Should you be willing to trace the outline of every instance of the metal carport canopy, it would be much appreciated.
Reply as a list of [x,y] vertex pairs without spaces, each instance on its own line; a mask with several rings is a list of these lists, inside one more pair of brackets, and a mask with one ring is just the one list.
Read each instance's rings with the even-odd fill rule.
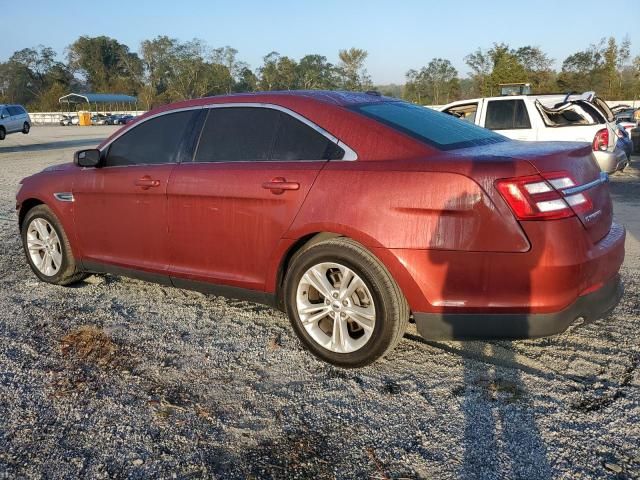
[[82,94],[73,93],[66,95],[59,98],[59,103],[87,103],[91,104],[118,103],[137,103],[137,98],[132,96],[121,94],[93,93],[86,93]]

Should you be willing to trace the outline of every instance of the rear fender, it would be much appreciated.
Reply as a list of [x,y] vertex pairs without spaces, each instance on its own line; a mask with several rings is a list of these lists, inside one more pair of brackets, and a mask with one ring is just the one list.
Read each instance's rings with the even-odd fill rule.
[[414,171],[381,171],[353,170],[343,162],[336,162],[329,165],[320,173],[285,238],[299,238],[312,231],[329,231],[343,234],[371,248],[436,249],[446,250],[522,252],[529,250],[529,243],[514,217],[500,205],[496,206],[480,185],[467,176],[458,173]]

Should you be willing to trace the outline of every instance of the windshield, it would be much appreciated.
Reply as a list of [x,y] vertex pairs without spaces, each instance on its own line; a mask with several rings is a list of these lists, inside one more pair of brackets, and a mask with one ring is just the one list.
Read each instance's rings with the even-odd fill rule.
[[506,141],[507,138],[491,131],[458,119],[453,116],[424,107],[404,102],[398,101],[355,105],[352,109],[358,112],[428,144],[440,150],[449,150],[496,143]]

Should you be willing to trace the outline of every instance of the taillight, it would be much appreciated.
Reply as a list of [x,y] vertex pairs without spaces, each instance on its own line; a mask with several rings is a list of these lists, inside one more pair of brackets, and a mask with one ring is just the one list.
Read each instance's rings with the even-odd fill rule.
[[607,128],[605,128],[600,130],[595,134],[592,145],[593,151],[599,151],[597,150],[603,151],[608,148],[609,140],[609,132]]
[[592,207],[592,203],[585,193],[580,193],[564,196],[562,190],[575,186],[574,180],[565,172],[555,172],[538,175],[499,180],[496,183],[496,187],[519,220],[547,220],[564,218],[572,216],[579,212],[589,211]]

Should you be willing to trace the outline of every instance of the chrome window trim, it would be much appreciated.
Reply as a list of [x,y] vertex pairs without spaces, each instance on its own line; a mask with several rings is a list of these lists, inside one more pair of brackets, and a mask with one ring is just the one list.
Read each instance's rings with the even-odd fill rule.
[[[331,161],[354,161],[358,159],[357,153],[342,141],[330,133],[300,114],[285,107],[275,104],[255,102],[236,102],[232,103],[220,103],[173,109],[157,113],[149,116],[138,122],[131,128],[124,130],[113,138],[100,149],[101,154],[108,149],[112,143],[145,122],[163,115],[185,111],[218,108],[266,108],[280,111],[295,118],[324,136],[329,140],[334,143],[345,151],[345,153],[342,159]],[[329,161],[327,160],[271,160],[269,161],[260,161],[260,163],[273,162],[319,161]],[[241,163],[237,162],[196,162],[199,163]],[[254,162],[251,159],[244,162]]]

